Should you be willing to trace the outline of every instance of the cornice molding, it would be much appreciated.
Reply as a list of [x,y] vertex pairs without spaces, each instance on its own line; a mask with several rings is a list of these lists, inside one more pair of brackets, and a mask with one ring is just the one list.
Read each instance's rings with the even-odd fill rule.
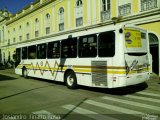
[[[57,1],[55,0],[46,0],[45,2],[41,3],[40,4],[40,0],[37,0],[37,1],[27,6],[19,12],[16,14],[10,17],[10,20],[7,21],[6,25],[8,25],[26,16],[36,11],[37,10],[38,10],[47,5],[54,1]],[[37,5],[32,8],[31,10],[30,7],[31,6],[33,5]],[[30,9],[29,11],[26,9]],[[17,18],[16,16],[17,14]],[[26,12],[23,12],[24,11]]]

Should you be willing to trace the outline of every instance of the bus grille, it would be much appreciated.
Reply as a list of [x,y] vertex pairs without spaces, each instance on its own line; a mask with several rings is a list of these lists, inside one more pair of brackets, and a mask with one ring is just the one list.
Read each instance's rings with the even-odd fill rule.
[[92,68],[92,79],[93,85],[98,86],[106,86],[107,84],[107,62],[105,61],[93,61],[91,62]]

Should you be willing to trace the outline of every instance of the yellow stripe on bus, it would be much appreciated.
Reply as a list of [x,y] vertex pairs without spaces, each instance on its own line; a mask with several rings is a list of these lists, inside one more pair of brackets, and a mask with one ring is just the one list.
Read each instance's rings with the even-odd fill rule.
[[[101,69],[91,68],[91,66],[86,66],[88,67],[83,67],[77,68],[79,67],[73,67],[73,69],[75,72],[84,73],[92,73],[96,72],[94,73],[110,74],[126,74],[126,70],[124,68],[126,67],[114,67],[116,66],[112,67],[113,68],[120,68],[117,70],[118,69],[109,69],[111,70],[107,69]],[[52,72],[53,75],[55,73],[53,72],[61,71],[63,72],[68,69],[67,66],[53,68],[49,67],[47,67],[33,66],[28,64],[26,66],[27,69],[33,69],[35,74],[37,70],[40,70],[42,73],[42,71],[46,71],[47,70]],[[136,69],[135,71],[133,70],[128,73],[129,74],[134,74],[138,72],[143,73],[141,72],[146,72],[150,71],[146,68],[142,68],[144,69],[137,71]],[[22,65],[18,65],[18,68],[22,68]],[[111,68],[111,66],[109,67]]]

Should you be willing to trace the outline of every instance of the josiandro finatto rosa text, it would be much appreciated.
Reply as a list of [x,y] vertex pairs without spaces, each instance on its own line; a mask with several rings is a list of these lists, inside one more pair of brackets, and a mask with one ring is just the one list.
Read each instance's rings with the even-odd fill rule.
[[60,120],[61,119],[60,115],[45,114],[3,114],[2,116],[2,120],[42,120],[40,119],[47,120]]

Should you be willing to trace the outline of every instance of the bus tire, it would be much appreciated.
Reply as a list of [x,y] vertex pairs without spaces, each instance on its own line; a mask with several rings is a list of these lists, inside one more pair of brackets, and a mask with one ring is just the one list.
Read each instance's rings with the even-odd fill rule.
[[70,89],[75,89],[77,86],[77,78],[74,72],[72,71],[68,71],[65,75],[64,79],[65,81],[66,86]]
[[23,68],[22,72],[22,76],[27,79],[28,77],[28,73],[26,68]]

